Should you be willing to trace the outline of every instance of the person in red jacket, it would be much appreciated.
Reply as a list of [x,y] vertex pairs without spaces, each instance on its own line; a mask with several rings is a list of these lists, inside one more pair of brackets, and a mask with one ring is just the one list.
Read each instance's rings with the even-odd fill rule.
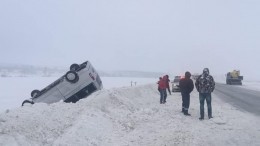
[[167,86],[166,83],[166,76],[165,76],[159,81],[159,85],[160,99],[160,104],[164,104],[166,101],[167,94],[166,91]]

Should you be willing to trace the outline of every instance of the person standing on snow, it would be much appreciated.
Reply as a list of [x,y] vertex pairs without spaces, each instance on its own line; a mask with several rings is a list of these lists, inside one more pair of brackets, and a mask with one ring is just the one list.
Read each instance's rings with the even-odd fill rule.
[[199,93],[200,107],[200,118],[198,119],[203,120],[204,118],[204,104],[206,98],[208,113],[208,119],[213,118],[212,115],[211,97],[211,92],[213,92],[215,87],[215,83],[213,78],[210,74],[209,76],[209,69],[204,67],[202,75],[200,75],[197,79],[195,83],[196,88]]
[[160,97],[160,104],[164,104],[166,101],[167,94],[166,91],[166,77],[165,76],[157,83],[159,83],[159,87]]
[[185,71],[185,78],[182,78],[179,82],[179,86],[181,91],[182,99],[182,111],[186,116],[190,116],[190,114],[188,112],[189,107],[190,103],[190,93],[193,91],[194,87],[193,81],[190,79],[191,75],[191,73],[187,71],[186,73]]
[[166,75],[166,87],[170,95],[171,95],[170,87],[169,83],[170,83],[169,77],[170,76]]
[[162,79],[162,77],[159,77],[159,81],[157,82],[158,86],[158,90],[160,93],[159,84],[159,83]]

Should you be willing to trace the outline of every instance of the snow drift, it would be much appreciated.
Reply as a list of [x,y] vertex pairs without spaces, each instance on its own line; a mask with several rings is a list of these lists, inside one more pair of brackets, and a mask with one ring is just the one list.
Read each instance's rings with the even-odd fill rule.
[[61,102],[52,104],[40,104],[30,105],[12,110],[7,110],[0,115],[0,145],[16,146],[53,145],[72,146],[76,145],[103,146],[122,146],[126,145],[135,146],[140,145],[149,146],[172,145],[260,145],[260,127],[259,125],[260,119],[251,114],[240,111],[228,104],[222,102],[213,95],[213,99],[212,103],[213,109],[213,119],[201,121],[198,120],[199,114],[199,107],[198,94],[195,90],[191,95],[190,112],[192,116],[188,118],[181,113],[181,98],[180,93],[175,93],[167,97],[167,104],[159,104],[159,93],[155,84],[150,84],[133,87],[128,87],[114,88],[97,92],[86,98],[74,104]]

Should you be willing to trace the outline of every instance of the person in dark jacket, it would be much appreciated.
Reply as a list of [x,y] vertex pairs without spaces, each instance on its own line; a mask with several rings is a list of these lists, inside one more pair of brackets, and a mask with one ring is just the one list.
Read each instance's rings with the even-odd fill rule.
[[208,113],[208,119],[213,118],[212,115],[211,97],[211,92],[213,92],[215,87],[215,83],[213,78],[210,74],[209,76],[209,70],[208,68],[204,68],[202,75],[200,75],[197,79],[195,83],[196,88],[199,93],[200,107],[200,118],[198,119],[203,120],[204,118],[204,104],[206,98]]
[[158,83],[159,85],[158,90],[159,88],[160,96],[160,104],[164,104],[166,101],[167,94],[166,91],[166,77],[164,76]]
[[170,87],[169,83],[170,83],[169,77],[170,76],[166,75],[166,86],[169,93],[171,95]]
[[190,114],[188,112],[189,107],[190,103],[190,93],[193,91],[194,87],[193,81],[190,79],[191,75],[191,73],[187,71],[186,73],[185,71],[185,78],[183,78],[179,81],[179,85],[182,97],[182,111],[186,116],[190,116]]
[[160,80],[162,80],[162,77],[159,77],[159,81],[157,82],[158,86],[158,90],[160,93],[159,84]]

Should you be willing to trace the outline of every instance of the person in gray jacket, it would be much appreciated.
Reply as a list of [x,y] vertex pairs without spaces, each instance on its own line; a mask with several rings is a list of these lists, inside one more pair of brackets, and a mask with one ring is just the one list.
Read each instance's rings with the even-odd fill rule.
[[202,75],[200,75],[197,79],[195,83],[195,86],[198,92],[199,92],[200,108],[200,118],[198,119],[203,120],[204,118],[204,105],[205,99],[207,103],[208,115],[208,119],[213,118],[212,115],[211,97],[211,93],[213,92],[215,87],[215,83],[213,78],[209,73],[209,69],[204,67]]

